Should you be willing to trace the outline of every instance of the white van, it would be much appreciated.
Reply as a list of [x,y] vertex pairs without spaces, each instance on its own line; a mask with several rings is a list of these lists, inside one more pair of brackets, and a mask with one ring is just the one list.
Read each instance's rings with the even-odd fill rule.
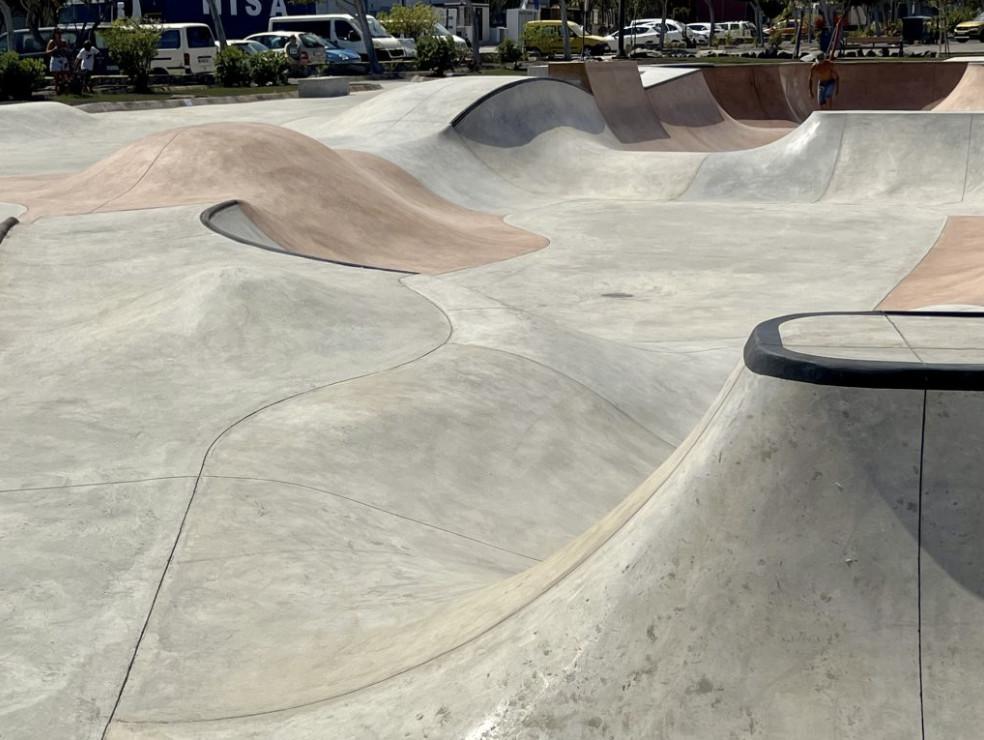
[[214,76],[217,49],[211,29],[204,23],[166,23],[158,26],[161,32],[156,54],[151,65],[151,74],[165,74],[173,76],[190,76],[206,78]]
[[[359,53],[363,61],[367,61],[367,53],[358,22],[351,14],[326,14],[322,15],[310,15],[278,16],[269,18],[268,31],[281,31],[288,30],[312,33],[329,40],[341,47]],[[367,17],[377,58],[382,63],[392,63],[405,61],[406,53],[402,44],[394,37],[372,16]]]
[[751,22],[745,21],[724,21],[726,22],[715,23],[715,33],[721,35],[730,34],[731,38],[736,41],[750,41],[755,39],[756,35],[756,27]]

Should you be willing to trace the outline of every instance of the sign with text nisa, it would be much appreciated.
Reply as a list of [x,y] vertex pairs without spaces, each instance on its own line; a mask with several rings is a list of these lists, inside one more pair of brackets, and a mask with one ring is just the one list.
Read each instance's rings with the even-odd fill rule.
[[[240,38],[267,30],[269,18],[288,14],[295,15],[316,13],[315,3],[306,4],[290,3],[285,0],[215,0],[227,38],[232,39]],[[169,0],[166,4],[164,18],[166,22],[200,22],[208,24],[215,31],[214,24],[210,13],[208,0]]]

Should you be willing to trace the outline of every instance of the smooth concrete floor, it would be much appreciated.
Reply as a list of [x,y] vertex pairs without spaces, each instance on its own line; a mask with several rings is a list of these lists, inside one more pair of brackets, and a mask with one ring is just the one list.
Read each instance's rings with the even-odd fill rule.
[[[508,222],[550,238],[546,250],[444,275],[406,276],[318,262],[238,244],[209,231],[198,219],[206,205],[46,218],[14,227],[0,246],[0,587],[5,671],[0,676],[0,734],[5,738],[68,737],[664,737],[755,736],[872,737],[890,716],[895,737],[910,737],[919,719],[892,702],[912,688],[913,654],[902,646],[914,616],[907,606],[878,607],[913,588],[898,566],[885,565],[871,590],[831,562],[810,578],[830,521],[851,532],[849,549],[880,565],[908,550],[909,510],[881,495],[886,488],[911,489],[911,465],[887,466],[876,481],[866,463],[892,445],[911,450],[918,400],[898,391],[894,417],[877,395],[840,390],[808,392],[734,370],[750,328],[763,319],[795,311],[870,310],[921,260],[952,213],[975,214],[978,203],[941,197],[919,209],[883,203],[744,202],[736,187],[729,202],[671,199],[657,186],[653,198],[615,196],[601,184],[596,199],[542,169],[536,195],[493,170],[518,155],[511,145],[494,150],[448,129],[449,115],[503,81],[432,82],[424,112],[417,101],[393,114],[385,101],[420,94],[408,85],[388,94],[87,116],[61,110],[0,107],[4,175],[81,169],[142,134],[205,122],[262,120],[390,157],[446,198],[506,215]],[[591,111],[562,91],[572,126],[539,132],[520,148],[577,152]],[[731,585],[780,561],[793,570],[786,597],[774,595],[764,575],[730,627]],[[842,487],[864,492],[848,505],[830,488],[819,511],[801,514],[819,485],[804,460]],[[832,592],[846,606],[820,626],[804,624],[800,604]],[[788,460],[768,481],[725,474],[747,458]],[[692,169],[689,156],[637,153],[655,183],[661,161]],[[864,677],[872,654],[895,682],[874,688]],[[63,116],[63,127],[38,138],[31,117]],[[728,646],[757,640],[770,647],[745,659]],[[724,159],[754,160],[755,150],[703,164],[704,183]],[[609,135],[600,130],[594,161],[601,171]],[[843,435],[833,449],[816,446],[834,425]],[[799,491],[783,513],[765,514],[790,490]],[[789,676],[785,691],[763,703],[781,675]],[[629,154],[612,152],[631,177]],[[868,421],[841,418],[848,407]],[[780,528],[796,520],[795,538]]]

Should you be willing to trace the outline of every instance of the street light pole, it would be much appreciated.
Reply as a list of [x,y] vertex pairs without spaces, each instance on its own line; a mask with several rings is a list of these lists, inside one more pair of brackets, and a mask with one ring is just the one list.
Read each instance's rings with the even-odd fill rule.
[[625,26],[625,8],[624,6],[625,0],[618,0],[617,24],[618,44],[617,58],[626,58],[624,42],[624,35],[622,32]]

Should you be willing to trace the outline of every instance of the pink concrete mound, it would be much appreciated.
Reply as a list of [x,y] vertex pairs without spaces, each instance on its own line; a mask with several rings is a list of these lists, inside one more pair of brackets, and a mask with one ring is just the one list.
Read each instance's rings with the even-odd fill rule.
[[546,239],[505,224],[501,217],[464,209],[438,197],[399,167],[369,154],[334,150],[291,130],[263,124],[217,124],[177,129],[145,137],[78,174],[29,178],[0,178],[0,199],[22,203],[29,209],[22,219],[28,221],[45,216],[126,210],[238,200],[256,226],[287,252],[346,263],[414,272],[437,273],[479,265],[523,254],[546,246]]
[[984,111],[984,65],[970,62],[966,67],[962,77],[952,92],[932,109],[940,112],[952,111]]
[[937,241],[921,261],[885,298],[877,308],[884,310],[911,310],[926,306],[959,304],[984,305],[984,240],[981,235],[984,224],[984,218],[977,216],[957,216],[949,218]]

